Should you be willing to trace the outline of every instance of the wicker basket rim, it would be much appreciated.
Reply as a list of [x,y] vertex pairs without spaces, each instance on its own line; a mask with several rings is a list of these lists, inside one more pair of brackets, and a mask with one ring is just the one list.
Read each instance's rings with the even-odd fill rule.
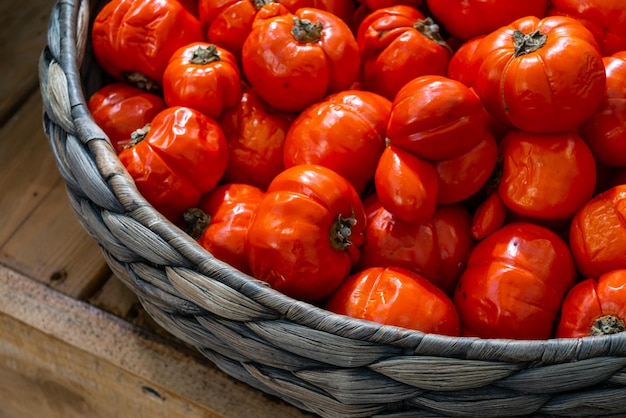
[[[193,264],[197,272],[206,275],[220,268],[220,279],[227,285],[248,297],[282,314],[284,319],[295,322],[317,330],[351,338],[351,331],[358,328],[374,342],[392,341],[409,349],[414,348],[427,338],[429,343],[443,348],[455,345],[481,347],[490,352],[499,353],[513,348],[517,351],[538,353],[557,350],[571,353],[571,360],[577,360],[581,350],[601,344],[620,355],[626,354],[626,333],[597,337],[539,340],[483,339],[472,337],[450,337],[441,335],[425,334],[421,332],[337,315],[311,304],[293,299],[267,286],[226,264],[207,256],[207,252],[199,244],[162,216],[151,206],[145,202],[140,207],[124,205],[127,214],[168,242]],[[77,58],[77,16],[80,8],[85,2],[78,0],[59,0],[59,18],[61,22],[61,66],[66,75],[71,108],[71,119],[75,126],[75,133],[91,151],[101,176],[107,180],[115,196],[119,199],[121,194],[137,193],[137,201],[143,201],[136,189],[130,189],[132,180],[110,146],[101,146],[98,142],[110,142],[94,121],[87,107],[80,76],[80,64]],[[40,61],[40,74],[46,72],[46,61]],[[115,176],[125,178],[121,183],[110,181]],[[111,165],[118,171],[112,174]],[[141,209],[141,217],[134,216]],[[123,191],[118,184],[124,184]],[[42,96],[47,92],[42,88]]]

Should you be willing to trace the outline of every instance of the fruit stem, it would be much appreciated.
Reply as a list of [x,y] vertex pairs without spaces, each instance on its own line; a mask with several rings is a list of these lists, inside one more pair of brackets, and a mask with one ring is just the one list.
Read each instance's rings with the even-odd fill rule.
[[594,336],[608,335],[623,332],[625,331],[625,324],[623,320],[613,315],[605,315],[595,320],[591,328],[591,335]]
[[332,248],[338,251],[342,251],[353,245],[350,239],[352,229],[357,223],[356,219],[354,215],[354,211],[353,210],[351,216],[346,218],[340,213],[337,218],[332,224],[330,232],[330,239]]
[[514,56],[517,57],[537,51],[539,49],[545,45],[547,41],[547,35],[543,34],[538,29],[528,34],[525,34],[519,30],[513,30],[514,52]]
[[189,235],[195,240],[198,240],[203,234],[206,229],[209,225],[211,221],[211,216],[198,208],[188,208],[183,214],[183,219],[185,227],[185,232]]
[[323,26],[320,22],[314,23],[307,19],[301,19],[294,17],[293,19],[294,25],[291,32],[295,39],[299,42],[305,43],[309,43],[318,41],[321,37]]
[[137,129],[131,133],[131,137],[129,142],[122,148],[131,148],[136,145],[143,141],[149,132],[151,128],[151,124],[149,123],[144,126],[144,127]]
[[429,39],[444,47],[451,55],[453,52],[451,48],[443,39],[440,34],[439,25],[436,24],[431,17],[426,17],[428,18],[418,20],[413,26],[418,32]]
[[123,74],[123,80],[128,83],[134,86],[144,90],[151,93],[160,94],[161,87],[157,82],[149,78],[143,74],[138,72],[128,72]]
[[262,8],[264,6],[275,2],[275,0],[253,0],[254,7],[258,10]]
[[200,65],[206,65],[213,62],[218,61],[221,59],[216,46],[212,44],[207,47],[200,46],[194,51],[192,56],[190,59],[190,63]]

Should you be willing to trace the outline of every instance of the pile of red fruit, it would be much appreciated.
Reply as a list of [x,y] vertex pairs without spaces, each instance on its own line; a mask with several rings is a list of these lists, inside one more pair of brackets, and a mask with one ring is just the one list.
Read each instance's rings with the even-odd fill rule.
[[106,84],[89,98],[88,107],[144,197],[165,217],[182,228],[217,258],[285,294],[341,314],[437,334],[491,338],[539,339],[608,334],[624,331],[626,316],[626,3],[622,0],[469,0],[112,0],[99,10],[92,27],[92,50],[106,77]]

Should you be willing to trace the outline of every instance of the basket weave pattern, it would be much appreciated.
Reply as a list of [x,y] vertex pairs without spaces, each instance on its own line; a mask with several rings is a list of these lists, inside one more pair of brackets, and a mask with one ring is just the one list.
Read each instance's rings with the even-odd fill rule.
[[147,312],[171,334],[192,345],[229,375],[307,411],[326,417],[491,416],[626,416],[626,333],[600,338],[535,341],[486,340],[437,336],[343,317],[284,296],[211,256],[190,238],[155,211],[138,192],[101,129],[93,122],[84,99],[103,84],[103,77],[90,52],[89,39],[90,18],[94,16],[97,5],[77,0],[59,0],[52,12],[48,32],[48,43],[39,62],[40,84],[44,105],[44,128],[78,220],[94,240],[98,242],[111,269],[138,296]]

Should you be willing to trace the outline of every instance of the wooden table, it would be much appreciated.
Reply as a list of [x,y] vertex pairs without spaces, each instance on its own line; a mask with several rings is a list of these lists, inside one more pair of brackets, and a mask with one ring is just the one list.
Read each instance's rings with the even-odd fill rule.
[[235,380],[220,371],[203,357],[159,328],[145,313],[132,293],[112,275],[97,246],[80,226],[68,203],[64,183],[59,175],[42,127],[42,105],[38,88],[37,61],[46,41],[47,23],[53,0],[24,0],[0,3],[0,166],[0,418],[143,417],[304,417],[310,415]]

